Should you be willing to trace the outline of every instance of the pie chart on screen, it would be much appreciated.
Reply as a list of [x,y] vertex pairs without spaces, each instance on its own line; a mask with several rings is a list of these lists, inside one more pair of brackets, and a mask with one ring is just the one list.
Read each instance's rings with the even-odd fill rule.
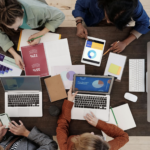
[[100,88],[104,86],[104,82],[100,80],[95,80],[92,84],[94,88]]
[[61,77],[63,81],[70,80],[68,81],[73,81],[73,77],[75,73],[74,71],[65,71],[61,73]]

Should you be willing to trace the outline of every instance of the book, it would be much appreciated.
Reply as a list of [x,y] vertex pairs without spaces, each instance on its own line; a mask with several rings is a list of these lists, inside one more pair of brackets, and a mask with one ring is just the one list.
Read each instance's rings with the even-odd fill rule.
[[66,90],[65,89],[60,75],[55,75],[57,76],[49,77],[45,79],[44,80],[48,93],[49,97],[51,102],[54,102],[62,99],[67,98]]
[[15,60],[9,57],[2,54],[0,54],[0,77],[9,76],[20,76],[22,72],[22,70],[16,65]]
[[49,76],[51,75],[51,66],[57,66],[72,65],[69,48],[67,39],[62,39],[60,40],[43,43],[38,44],[33,46],[29,46],[21,47],[22,57],[25,64],[25,71],[26,75],[39,75],[40,77]]
[[[21,47],[26,46],[30,45],[27,43],[29,42],[27,42],[29,37],[34,34],[39,32],[40,31],[36,30],[25,29],[20,32],[20,33],[17,49],[19,51],[21,51]],[[42,37],[40,43],[47,42],[55,40],[57,40],[61,39],[61,34],[53,33],[47,32],[49,33],[47,33],[43,36]]]
[[54,76],[60,74],[64,85],[65,87],[65,89],[70,89],[70,86],[71,88],[73,82],[73,78],[74,74],[85,74],[85,65],[72,65],[70,66],[52,66],[51,69],[51,75]]
[[118,124],[118,127],[122,129],[123,130],[127,130],[133,128],[137,127],[136,126],[135,122],[130,109],[128,104],[125,104],[114,108],[112,108],[112,111],[110,108],[110,118],[108,122],[108,123],[116,125]]
[[123,55],[117,54],[110,52],[107,63],[104,73],[104,75],[110,76],[114,76],[115,77],[115,81],[119,81],[120,83],[123,73],[127,58],[128,57]]
[[49,72],[46,59],[44,47],[43,43],[40,43],[40,44],[32,46],[28,46],[22,47],[22,56],[24,61],[25,67],[25,71],[26,75],[39,75],[40,77],[49,76]]

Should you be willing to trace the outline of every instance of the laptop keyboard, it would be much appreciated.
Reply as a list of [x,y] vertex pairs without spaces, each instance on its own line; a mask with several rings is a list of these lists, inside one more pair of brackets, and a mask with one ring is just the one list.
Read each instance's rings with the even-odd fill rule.
[[80,95],[76,95],[75,100],[74,107],[83,108],[98,109],[106,109],[107,105],[107,97],[97,96],[90,96],[84,95],[86,96]]
[[39,94],[19,94],[17,95],[8,95],[8,107],[39,107]]

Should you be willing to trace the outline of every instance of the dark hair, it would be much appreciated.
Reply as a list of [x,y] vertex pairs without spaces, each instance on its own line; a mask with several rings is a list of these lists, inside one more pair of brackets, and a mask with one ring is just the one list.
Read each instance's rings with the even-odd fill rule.
[[13,34],[13,30],[6,27],[6,25],[9,25],[10,26],[14,24],[16,20],[17,17],[23,18],[23,13],[25,12],[23,12],[21,4],[16,0],[0,0],[0,30],[1,30],[7,34],[9,35]]
[[123,29],[131,20],[132,15],[134,11],[137,6],[138,2],[138,0],[98,0],[98,2],[99,8],[103,8],[105,11],[108,17],[108,18],[118,29],[123,30]]

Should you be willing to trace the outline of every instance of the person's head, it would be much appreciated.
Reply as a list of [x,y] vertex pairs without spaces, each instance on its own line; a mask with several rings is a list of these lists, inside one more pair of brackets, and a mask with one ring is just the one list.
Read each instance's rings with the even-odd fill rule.
[[98,2],[99,8],[103,8],[105,12],[105,17],[107,21],[107,23],[113,23],[118,29],[122,30],[131,20],[131,19],[133,12],[137,6],[138,2],[138,0],[98,0]]
[[9,34],[10,30],[8,29],[18,30],[19,26],[21,26],[23,22],[23,16],[24,12],[20,3],[16,0],[0,0],[0,29],[6,33],[7,34]]
[[100,136],[96,135],[93,134],[95,133],[86,133],[82,134],[80,136],[76,136],[72,138],[72,142],[74,143],[73,150],[109,150],[110,148],[107,142],[104,141]]

